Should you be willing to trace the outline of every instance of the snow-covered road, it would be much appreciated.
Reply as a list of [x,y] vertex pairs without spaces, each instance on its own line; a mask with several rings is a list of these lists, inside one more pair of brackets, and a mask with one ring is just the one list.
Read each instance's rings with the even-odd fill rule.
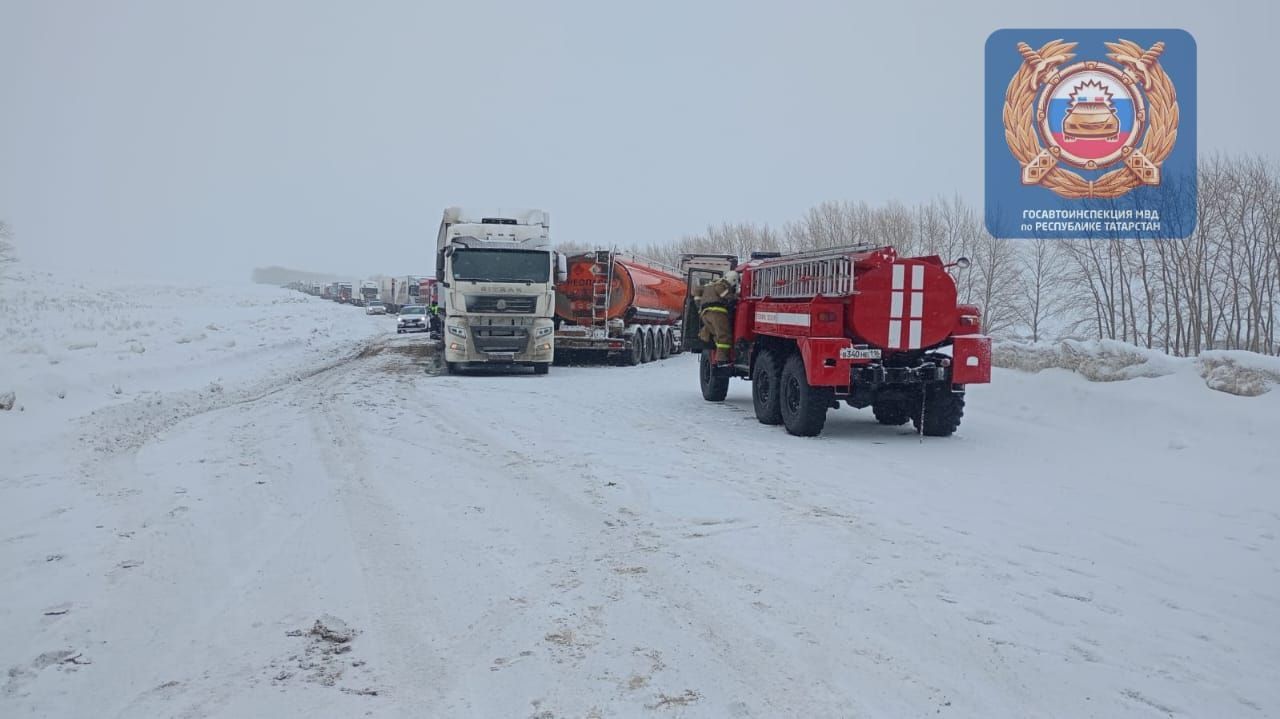
[[[292,367],[273,361],[209,390],[205,382],[101,402],[57,423],[30,421],[55,410],[0,413],[0,672],[0,716],[13,717],[957,717],[1272,716],[1280,713],[1274,667],[1280,664],[1280,446],[1273,440],[1280,393],[1245,399],[1211,391],[1195,375],[1092,384],[1066,372],[998,372],[992,386],[974,389],[958,436],[922,442],[907,429],[878,426],[865,409],[833,412],[822,437],[804,440],[755,422],[747,383],[735,383],[724,405],[702,402],[692,356],[638,367],[556,367],[550,375],[425,375],[422,338],[398,338],[351,316],[331,340],[339,359],[295,353]],[[356,314],[354,309],[307,304],[308,312]]]

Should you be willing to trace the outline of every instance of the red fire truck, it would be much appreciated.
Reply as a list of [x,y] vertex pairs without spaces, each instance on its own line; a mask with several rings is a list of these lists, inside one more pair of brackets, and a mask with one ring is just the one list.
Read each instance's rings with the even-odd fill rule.
[[957,303],[957,290],[948,268],[969,266],[966,258],[947,265],[939,256],[899,257],[893,248],[859,245],[792,254],[758,253],[740,267],[739,298],[733,310],[734,344],[728,364],[714,364],[712,348],[697,337],[700,324],[694,303],[699,288],[736,266],[736,260],[726,259],[719,268],[709,269],[708,255],[685,255],[689,303],[685,312],[684,345],[701,353],[700,378],[703,398],[717,403],[725,398],[731,377],[750,379],[756,418],[764,424],[783,424],[792,435],[813,436],[822,432],[828,410],[839,406],[840,398],[856,409],[870,406],[878,422],[896,426],[910,421],[926,436],[949,436],[958,428],[963,412],[966,385],[990,382],[990,338],[982,335],[979,307]]

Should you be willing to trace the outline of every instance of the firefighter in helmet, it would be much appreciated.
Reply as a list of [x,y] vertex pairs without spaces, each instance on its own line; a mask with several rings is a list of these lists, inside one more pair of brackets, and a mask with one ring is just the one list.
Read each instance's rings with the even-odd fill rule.
[[719,365],[729,364],[733,340],[731,316],[732,303],[736,302],[739,277],[737,271],[729,270],[722,277],[702,286],[697,297],[701,326],[699,337],[706,343],[714,343],[714,349],[711,355],[712,363]]

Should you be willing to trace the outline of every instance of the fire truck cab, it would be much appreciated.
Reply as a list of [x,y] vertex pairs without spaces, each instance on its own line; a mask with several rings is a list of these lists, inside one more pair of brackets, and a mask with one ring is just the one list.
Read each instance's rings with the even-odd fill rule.
[[[949,436],[958,428],[963,412],[966,385],[990,382],[991,341],[982,333],[979,308],[958,302],[956,285],[948,269],[969,266],[964,257],[949,265],[937,256],[901,258],[892,247],[860,245],[784,255],[758,253],[740,267],[723,255],[686,255],[683,259],[688,289],[684,346],[701,353],[700,384],[705,401],[722,402],[732,377],[751,380],[756,419],[765,424],[781,424],[794,436],[816,436],[823,430],[828,409],[839,407],[839,399],[856,408],[870,407],[879,423],[898,426],[909,421],[926,436]],[[729,364],[713,365],[710,348],[698,335],[701,326],[695,301],[698,288],[736,267],[740,275],[739,297],[732,309],[733,349]],[[712,264],[710,258],[724,259],[722,268]]]

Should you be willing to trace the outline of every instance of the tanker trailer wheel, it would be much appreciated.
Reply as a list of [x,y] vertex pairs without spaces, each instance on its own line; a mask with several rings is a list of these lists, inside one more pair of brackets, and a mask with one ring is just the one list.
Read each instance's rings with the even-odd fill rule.
[[659,329],[655,334],[656,349],[657,359],[662,360],[670,357],[671,343],[671,337],[670,332],[665,329]]
[[705,350],[701,353],[700,364],[700,382],[703,399],[712,402],[720,402],[724,400],[727,394],[730,377],[726,375],[716,375],[711,360],[711,350]]
[[829,387],[811,387],[807,380],[803,359],[799,353],[792,353],[786,361],[780,377],[780,404],[782,422],[789,433],[798,436],[815,436],[820,434],[825,424],[827,411],[833,402],[834,390]]
[[778,358],[772,350],[763,350],[758,354],[752,374],[752,396],[756,417],[761,424],[772,425],[781,424],[783,420],[781,411],[780,386],[781,379]]
[[625,365],[634,366],[641,363],[643,356],[643,336],[639,331],[630,336],[630,347],[621,356],[621,362]]
[[652,333],[646,330],[640,330],[637,334],[642,340],[643,346],[641,363],[648,363],[654,360],[655,354],[654,339]]
[[947,437],[952,435],[960,425],[964,407],[964,394],[951,391],[950,387],[943,385],[941,386],[930,386],[926,391],[923,409],[923,421],[918,415],[913,417],[913,425],[926,436],[937,437]]

